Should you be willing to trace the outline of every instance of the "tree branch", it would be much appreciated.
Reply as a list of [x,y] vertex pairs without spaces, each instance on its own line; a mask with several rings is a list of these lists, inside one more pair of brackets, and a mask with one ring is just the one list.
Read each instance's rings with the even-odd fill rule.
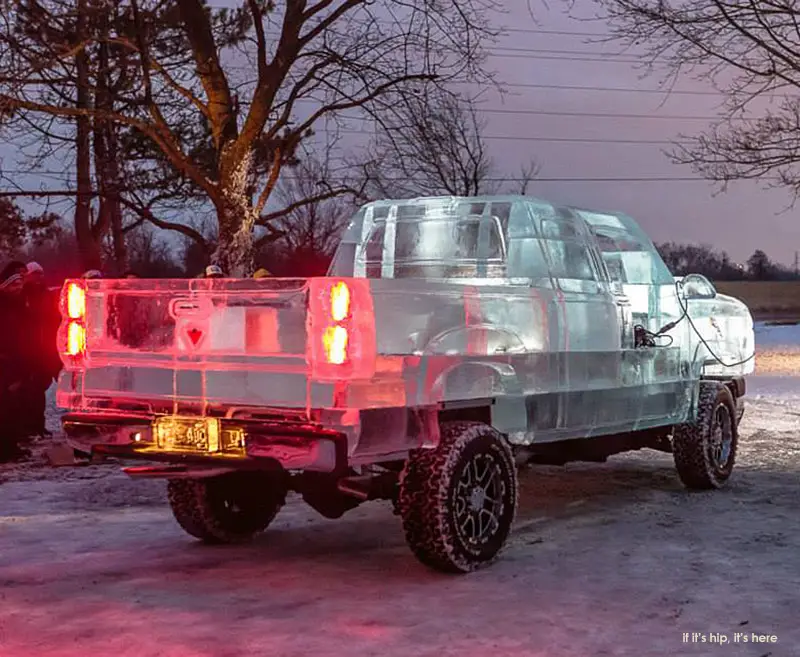
[[180,233],[193,240],[206,252],[210,249],[205,239],[199,232],[187,225],[172,222],[168,222],[157,218],[148,207],[133,202],[121,197],[120,201],[124,206],[140,215],[144,219],[150,223],[161,229],[174,231]]

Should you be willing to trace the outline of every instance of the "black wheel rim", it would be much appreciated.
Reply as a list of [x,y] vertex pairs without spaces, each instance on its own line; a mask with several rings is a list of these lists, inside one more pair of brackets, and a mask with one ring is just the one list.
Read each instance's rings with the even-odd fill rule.
[[503,526],[502,519],[507,510],[508,485],[502,465],[492,453],[481,453],[473,456],[466,464],[456,485],[454,497],[454,520],[457,533],[464,545],[473,551],[479,551],[491,543]]
[[732,416],[728,408],[725,404],[719,404],[715,410],[709,440],[709,453],[711,461],[714,467],[719,470],[723,470],[727,468],[731,460],[733,452],[733,441],[734,441]]

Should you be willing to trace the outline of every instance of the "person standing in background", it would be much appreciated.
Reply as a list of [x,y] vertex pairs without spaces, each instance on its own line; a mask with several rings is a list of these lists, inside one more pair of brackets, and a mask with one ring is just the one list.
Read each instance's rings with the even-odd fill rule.
[[6,265],[0,273],[0,353],[0,462],[6,462],[25,455],[19,444],[23,433],[23,428],[19,411],[23,387],[26,377],[26,365],[24,357],[25,338],[28,325],[24,300],[22,295],[26,268],[24,262],[12,261]]
[[57,346],[57,336],[61,320],[58,295],[51,292],[46,285],[44,271],[38,263],[32,262],[27,265],[22,295],[25,306],[25,315],[27,324],[24,356],[27,374],[22,393],[23,408],[20,409],[24,432],[29,436],[51,436],[46,427],[46,392],[60,373],[62,366]]
[[205,268],[203,277],[207,279],[221,279],[225,277],[223,270],[217,265],[210,265]]

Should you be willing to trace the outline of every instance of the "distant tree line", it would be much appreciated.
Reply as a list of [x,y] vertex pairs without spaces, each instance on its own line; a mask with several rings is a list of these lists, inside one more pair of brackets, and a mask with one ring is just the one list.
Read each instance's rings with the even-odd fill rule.
[[668,267],[674,275],[681,276],[691,273],[699,273],[712,280],[723,281],[754,280],[796,280],[800,278],[796,270],[772,261],[763,250],[756,249],[744,264],[733,262],[725,251],[719,251],[707,244],[695,245],[666,242],[655,246]]

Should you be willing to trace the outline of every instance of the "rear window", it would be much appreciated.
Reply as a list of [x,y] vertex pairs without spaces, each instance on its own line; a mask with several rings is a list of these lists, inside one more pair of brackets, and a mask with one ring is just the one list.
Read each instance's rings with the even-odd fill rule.
[[[456,259],[467,260],[477,260],[479,256],[481,217],[470,217],[461,219],[423,220],[398,220],[396,225],[395,262],[443,261]],[[489,225],[487,258],[503,258],[502,241],[499,232],[497,222],[491,221]],[[383,232],[377,224],[372,233]]]
[[[496,218],[484,218],[480,216],[427,218],[417,215],[398,217],[394,227],[394,274],[396,278],[456,278],[495,277],[505,275],[505,251],[501,221]],[[362,253],[367,277],[374,278],[380,277],[391,239],[385,221],[376,221],[364,245]]]

